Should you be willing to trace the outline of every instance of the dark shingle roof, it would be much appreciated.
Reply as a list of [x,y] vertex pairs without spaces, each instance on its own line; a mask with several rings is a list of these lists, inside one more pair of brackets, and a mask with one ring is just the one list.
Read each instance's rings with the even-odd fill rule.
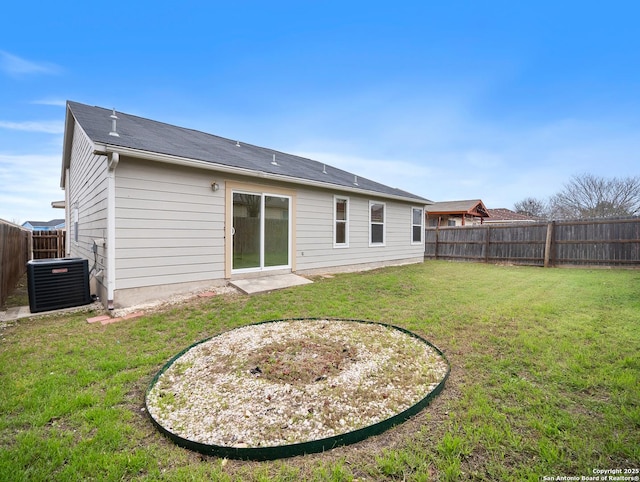
[[[358,186],[354,185],[355,175],[313,160],[265,148],[243,143],[238,146],[237,141],[228,139],[191,129],[179,127],[117,111],[117,131],[119,137],[108,135],[112,127],[111,110],[68,101],[67,105],[76,120],[91,140],[95,143],[128,148],[207,162],[224,166],[278,175],[300,180],[331,184],[352,190],[357,189],[424,202],[430,202],[425,198],[357,176]],[[277,165],[272,164],[274,154]]]

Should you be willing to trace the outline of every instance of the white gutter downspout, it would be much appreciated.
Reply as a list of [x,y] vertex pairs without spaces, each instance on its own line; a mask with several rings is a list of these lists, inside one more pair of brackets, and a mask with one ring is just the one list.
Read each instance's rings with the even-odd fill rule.
[[106,262],[107,294],[107,306],[108,310],[114,310],[114,295],[116,280],[115,266],[116,264],[116,252],[115,248],[116,236],[115,230],[116,226],[115,193],[115,170],[119,161],[119,154],[116,152],[109,152],[107,160],[108,169],[107,176],[107,233],[106,246],[107,258]]

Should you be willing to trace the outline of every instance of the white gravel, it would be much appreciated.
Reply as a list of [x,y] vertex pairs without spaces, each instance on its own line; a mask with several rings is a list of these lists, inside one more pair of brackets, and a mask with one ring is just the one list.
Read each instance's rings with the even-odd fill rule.
[[[391,327],[381,325],[335,320],[290,320],[248,326],[229,331],[193,347],[175,361],[159,378],[147,396],[147,408],[151,416],[164,428],[185,439],[204,444],[233,447],[269,447],[309,441],[333,436],[368,426],[386,419],[412,406],[433,390],[445,376],[448,368],[444,359],[432,348],[418,339]],[[266,376],[248,363],[259,352],[269,353],[270,345],[285,345],[326,346],[327,341],[343,347],[348,354],[335,372],[306,383],[298,380],[286,382]],[[323,356],[311,350],[303,355],[300,363],[313,363],[314,358]]]

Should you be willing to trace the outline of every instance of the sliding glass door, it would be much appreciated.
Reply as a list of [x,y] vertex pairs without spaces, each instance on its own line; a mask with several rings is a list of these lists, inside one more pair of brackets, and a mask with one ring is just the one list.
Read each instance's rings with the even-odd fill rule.
[[233,192],[233,270],[248,270],[255,271],[270,268],[282,268],[290,266],[290,250],[291,240],[290,217],[290,197],[258,193]]
[[289,266],[289,198],[276,196],[266,195],[264,198],[265,214],[264,219],[264,248],[263,267]]
[[233,193],[233,269],[260,268],[260,229],[262,216],[261,215],[261,196],[259,195],[244,193]]

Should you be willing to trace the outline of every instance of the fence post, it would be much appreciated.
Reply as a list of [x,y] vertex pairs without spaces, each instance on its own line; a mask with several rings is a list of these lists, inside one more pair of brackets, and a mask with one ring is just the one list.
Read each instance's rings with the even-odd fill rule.
[[434,257],[434,259],[438,259],[438,250],[439,232],[439,226],[436,227],[435,236]]
[[550,221],[547,225],[546,239],[545,243],[544,258],[544,268],[549,267],[550,263],[551,255],[551,251],[553,235],[553,231],[554,221]]
[[488,226],[486,229],[485,242],[485,263],[489,263],[489,259],[490,239],[491,227]]

